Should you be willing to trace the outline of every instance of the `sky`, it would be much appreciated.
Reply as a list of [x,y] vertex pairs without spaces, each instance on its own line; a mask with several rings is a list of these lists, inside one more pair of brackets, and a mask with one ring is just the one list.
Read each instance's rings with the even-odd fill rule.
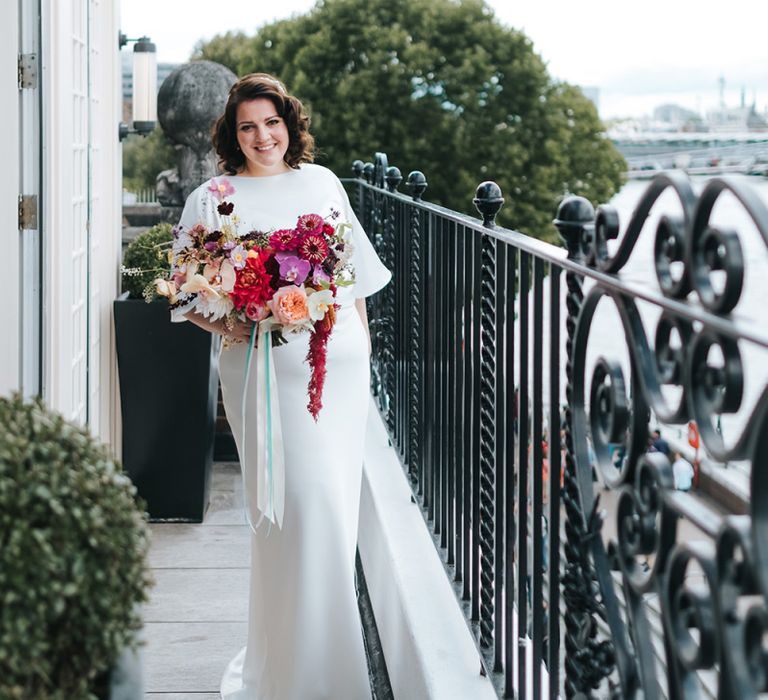
[[[583,87],[595,87],[599,89],[598,106],[602,118],[649,115],[656,105],[671,101],[701,113],[717,107],[720,101],[719,78],[724,78],[724,102],[731,107],[739,105],[743,90],[747,105],[755,101],[759,112],[768,108],[768,43],[764,38],[768,12],[763,0],[729,0],[725,2],[702,3],[689,0],[647,0],[630,3],[613,0],[485,0],[502,23],[525,32],[554,77]],[[230,30],[241,30],[250,33],[263,24],[310,10],[315,0],[282,0],[268,3],[261,0],[227,0],[213,6],[209,0],[121,0],[122,31],[132,38],[148,34],[157,45],[158,61],[182,62],[188,59],[196,42]]]

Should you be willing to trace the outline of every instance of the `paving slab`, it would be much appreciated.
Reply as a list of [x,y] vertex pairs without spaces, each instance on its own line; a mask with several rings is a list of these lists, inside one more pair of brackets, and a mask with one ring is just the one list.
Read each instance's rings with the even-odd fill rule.
[[157,523],[151,525],[152,541],[149,557],[150,567],[155,568],[248,568],[250,556],[249,528],[242,525],[218,525],[202,526],[198,524],[174,523]]
[[144,606],[144,622],[238,622],[247,620],[249,583],[249,569],[183,569],[155,569],[153,573],[155,582],[150,601]]
[[241,488],[235,491],[221,490],[211,491],[210,495],[209,506],[204,518],[203,525],[246,525],[247,523],[244,509],[244,501]]
[[221,677],[227,664],[247,642],[247,621],[237,623],[226,622],[212,623],[147,623],[144,628],[146,643],[144,650],[145,668],[145,688],[147,693],[218,693]]
[[226,490],[231,491],[238,490],[242,491],[242,478],[239,463],[217,463],[214,467],[211,483],[211,490]]

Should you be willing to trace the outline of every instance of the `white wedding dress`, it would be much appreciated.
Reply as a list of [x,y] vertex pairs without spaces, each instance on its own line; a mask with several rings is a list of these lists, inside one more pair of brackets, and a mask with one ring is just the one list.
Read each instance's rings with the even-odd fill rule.
[[[247,645],[228,665],[221,684],[221,696],[227,700],[367,700],[371,695],[361,627],[354,586],[354,566],[369,385],[369,363],[366,334],[353,300],[373,294],[389,282],[391,274],[382,264],[351,209],[347,196],[335,175],[324,167],[306,163],[298,170],[267,177],[226,176],[236,191],[225,199],[234,203],[240,235],[254,229],[265,231],[295,226],[299,214],[316,213],[327,217],[333,209],[340,212],[339,220],[351,223],[356,285],[339,289],[337,299],[341,307],[328,344],[327,369],[322,408],[316,424],[307,410],[309,371],[306,361],[308,334],[295,335],[287,344],[273,349],[285,459],[285,498],[282,528],[263,520],[251,534],[251,578]],[[242,344],[221,351],[219,366],[225,409],[241,455],[243,430],[241,412],[247,348]],[[189,196],[180,223],[188,228],[199,222],[218,227],[215,201],[204,184]],[[246,460],[256,453],[254,431],[248,425]],[[257,393],[249,390],[248,401]]]

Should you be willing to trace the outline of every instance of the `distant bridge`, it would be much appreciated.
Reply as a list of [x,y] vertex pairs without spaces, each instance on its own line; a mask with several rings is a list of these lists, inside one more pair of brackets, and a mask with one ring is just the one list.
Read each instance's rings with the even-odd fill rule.
[[628,177],[633,178],[651,178],[655,171],[677,168],[686,170],[691,175],[734,173],[768,175],[768,132],[718,133],[662,133],[651,132],[623,135],[613,135],[612,141],[628,162]]

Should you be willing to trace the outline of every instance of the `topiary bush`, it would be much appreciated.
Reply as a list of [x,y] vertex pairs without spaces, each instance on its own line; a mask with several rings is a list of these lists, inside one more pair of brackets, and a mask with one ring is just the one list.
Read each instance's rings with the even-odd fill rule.
[[40,401],[27,402],[18,396],[0,399],[0,697],[4,700],[79,700],[94,697],[90,691],[96,675],[112,666],[123,648],[137,646],[136,633],[141,626],[139,604],[146,600],[151,583],[147,561],[149,531],[143,511],[135,501],[135,488],[106,450],[84,430],[44,407]]
[[122,290],[129,292],[129,297],[135,299],[150,299],[155,295],[152,291],[154,287],[153,282],[157,277],[168,277],[170,270],[168,255],[173,240],[172,227],[170,223],[160,223],[139,234],[127,247],[123,255],[122,278]]

